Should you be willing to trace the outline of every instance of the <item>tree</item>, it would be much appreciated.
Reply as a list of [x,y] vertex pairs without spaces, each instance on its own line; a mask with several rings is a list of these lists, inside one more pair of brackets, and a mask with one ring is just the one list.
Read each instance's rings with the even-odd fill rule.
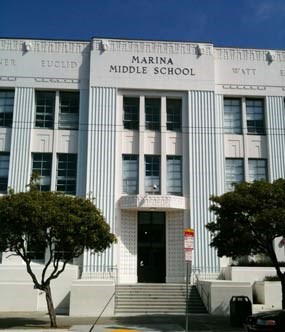
[[220,257],[225,256],[234,258],[238,258],[245,255],[251,255],[262,254],[267,256],[270,260],[275,268],[282,287],[282,308],[285,309],[285,273],[281,271],[280,264],[277,258],[274,248],[274,239],[281,237],[285,237],[285,179],[279,179],[271,183],[264,181],[256,181],[252,183],[246,183],[236,184],[233,191],[224,194],[220,196],[212,196],[210,199],[212,203],[210,209],[216,217],[216,220],[211,222],[206,225],[212,236],[211,243],[212,247],[216,248]]
[[[67,263],[83,254],[85,248],[93,250],[96,252],[102,252],[115,241],[115,237],[110,231],[109,225],[105,221],[103,216],[90,200],[78,197],[68,196],[62,193],[50,192],[39,192],[36,184],[32,182],[29,192],[19,193],[15,194],[11,193],[0,198],[0,252],[8,251],[21,257],[25,263],[27,271],[31,277],[35,288],[45,292],[47,305],[51,327],[56,327],[56,316],[53,304],[50,285],[51,281],[57,278],[64,270]],[[33,257],[43,252],[47,251],[47,258],[43,266],[40,277],[36,275],[31,264]]]

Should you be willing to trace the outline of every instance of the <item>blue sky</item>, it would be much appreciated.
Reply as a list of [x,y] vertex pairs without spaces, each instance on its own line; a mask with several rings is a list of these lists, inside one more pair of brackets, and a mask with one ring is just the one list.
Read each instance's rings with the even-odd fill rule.
[[216,46],[227,46],[256,48],[285,49],[285,0],[5,0],[1,3],[0,18],[0,37],[15,37],[53,39],[90,40],[92,36],[105,37],[148,39],[211,42]]

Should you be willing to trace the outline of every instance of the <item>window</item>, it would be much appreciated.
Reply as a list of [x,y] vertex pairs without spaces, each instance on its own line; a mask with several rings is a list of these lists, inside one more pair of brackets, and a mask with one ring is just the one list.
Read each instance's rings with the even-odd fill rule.
[[241,134],[242,132],[242,118],[241,99],[228,98],[224,98],[224,129],[225,133],[230,134]]
[[226,159],[225,162],[225,189],[226,191],[230,191],[234,188],[231,186],[235,183],[239,183],[244,181],[244,164],[243,159]]
[[249,159],[248,162],[248,170],[249,182],[252,182],[256,180],[267,180],[267,160],[265,159]]
[[138,192],[138,156],[136,155],[123,155],[123,192],[130,195],[139,193]]
[[53,128],[54,122],[55,98],[56,95],[55,92],[45,91],[36,91],[36,127],[43,128]]
[[59,129],[78,129],[79,111],[79,92],[60,92],[60,99],[59,120]]
[[167,159],[167,192],[168,194],[177,195],[182,195],[182,158],[179,156],[168,156]]
[[257,134],[261,135],[265,134],[264,117],[264,101],[261,99],[246,99],[246,110],[247,126],[247,130],[249,134]]
[[181,131],[182,115],[182,100],[180,99],[170,99],[168,97],[166,102],[167,104],[167,130],[176,131]]
[[161,102],[160,98],[145,98],[145,128],[151,130],[160,130],[160,116]]
[[139,98],[135,97],[124,97],[123,100],[123,106],[124,114],[123,123],[124,129],[128,129],[137,130],[139,129]]
[[0,155],[0,193],[4,193],[5,194],[7,193],[8,183],[9,163],[9,153],[1,152]]
[[76,184],[77,162],[77,155],[75,154],[58,154],[57,167],[56,190],[56,191],[60,191],[66,193],[66,194],[75,195],[76,193]]
[[160,192],[160,156],[150,155],[146,156],[145,157],[145,191],[146,193],[155,194],[159,194]]
[[35,171],[40,177],[39,186],[40,184],[40,191],[48,191],[50,190],[51,182],[51,178],[52,158],[52,154],[50,153],[33,153],[32,156],[33,161],[32,170],[33,174]]
[[14,98],[14,91],[12,90],[0,90],[0,126],[7,127],[12,127],[13,114]]

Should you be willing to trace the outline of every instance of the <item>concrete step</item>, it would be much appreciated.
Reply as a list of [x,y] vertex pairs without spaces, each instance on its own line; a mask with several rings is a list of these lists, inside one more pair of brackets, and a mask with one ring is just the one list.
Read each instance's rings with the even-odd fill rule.
[[[115,311],[117,315],[136,314],[148,314],[146,313],[159,314],[167,313],[174,314],[184,314],[186,309],[185,299],[186,295],[185,285],[177,284],[134,284],[130,285],[118,285],[116,295],[116,309]],[[189,289],[189,296],[188,311],[191,313],[207,313],[195,286],[191,286]]]

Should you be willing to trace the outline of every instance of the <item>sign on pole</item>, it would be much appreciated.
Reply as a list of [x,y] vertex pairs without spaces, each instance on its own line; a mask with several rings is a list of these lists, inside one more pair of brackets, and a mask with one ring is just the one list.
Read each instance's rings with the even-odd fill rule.
[[194,248],[194,229],[188,228],[186,229],[184,229],[184,247],[185,257],[185,261],[190,262],[192,262],[192,251]]

